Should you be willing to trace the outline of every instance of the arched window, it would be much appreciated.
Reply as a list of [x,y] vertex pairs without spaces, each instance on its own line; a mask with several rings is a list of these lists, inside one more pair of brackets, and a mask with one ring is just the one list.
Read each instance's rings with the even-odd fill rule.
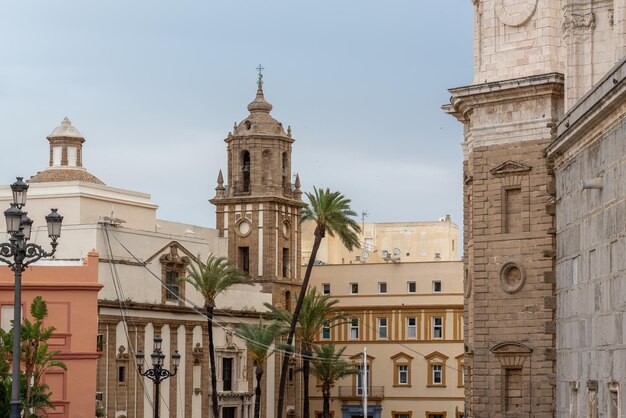
[[270,149],[265,149],[262,154],[263,166],[263,175],[262,180],[263,184],[270,185],[272,184],[272,175],[273,171],[272,166],[272,153]]
[[251,160],[249,151],[245,150],[242,153],[242,167],[243,181],[243,185],[242,192],[250,192],[250,182]]
[[286,291],[285,294],[285,308],[287,311],[291,311],[291,293],[290,291]]

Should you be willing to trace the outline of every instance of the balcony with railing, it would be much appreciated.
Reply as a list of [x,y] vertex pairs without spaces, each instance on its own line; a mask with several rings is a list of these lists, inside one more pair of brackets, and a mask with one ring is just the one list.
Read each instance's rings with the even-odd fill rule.
[[[348,399],[361,398],[363,395],[363,391],[361,387],[353,386],[338,386],[338,394],[339,398],[344,399]],[[369,386],[368,389],[368,399],[376,400],[384,398],[384,386]]]

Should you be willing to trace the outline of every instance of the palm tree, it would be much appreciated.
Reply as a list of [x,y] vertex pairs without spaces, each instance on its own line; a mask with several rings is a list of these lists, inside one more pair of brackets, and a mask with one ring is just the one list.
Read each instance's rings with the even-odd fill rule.
[[208,328],[209,346],[209,354],[211,377],[212,395],[212,408],[214,418],[218,418],[219,414],[215,357],[213,333],[213,317],[215,306],[215,300],[218,295],[236,284],[251,284],[249,278],[241,271],[231,265],[225,257],[221,257],[209,255],[205,263],[201,261],[199,255],[187,268],[187,276],[183,279],[189,283],[201,294],[205,301],[205,308]]
[[274,353],[270,348],[276,338],[285,333],[286,329],[282,323],[278,321],[274,321],[268,325],[263,324],[262,318],[258,324],[241,324],[235,333],[241,338],[245,340],[248,352],[256,368],[255,377],[256,375],[255,401],[254,418],[259,418],[260,414],[261,398],[261,381],[264,370],[263,365],[268,358]]
[[[306,294],[302,300],[302,307],[295,331],[296,339],[300,344],[300,352],[302,356],[302,366],[304,390],[303,399],[303,418],[309,418],[309,367],[316,341],[324,327],[332,327],[338,324],[345,317],[337,312],[335,306],[339,300],[333,299],[328,295],[320,295],[316,293],[315,287],[312,287]],[[265,306],[270,308],[270,317],[289,325],[293,320],[294,314],[288,311],[278,309],[271,305],[266,303]]]
[[[316,223],[314,234],[315,238],[303,280],[301,291],[295,307],[289,330],[287,341],[288,347],[292,344],[297,323],[315,259],[322,240],[327,233],[333,237],[337,235],[347,249],[351,250],[359,247],[359,236],[360,228],[358,224],[353,218],[356,214],[350,207],[351,200],[346,198],[339,192],[332,192],[328,189],[320,189],[314,188],[314,194],[306,193],[310,203],[302,209],[301,221],[312,221]],[[288,370],[289,356],[284,354],[281,369],[277,418],[282,418],[284,405],[284,395]]]
[[315,353],[316,355],[311,364],[311,373],[321,381],[323,400],[323,418],[330,418],[330,392],[332,388],[338,380],[344,377],[358,373],[358,371],[350,362],[346,361],[341,358],[346,347],[344,346],[336,351],[334,342],[330,344],[324,344],[320,346],[314,346]]

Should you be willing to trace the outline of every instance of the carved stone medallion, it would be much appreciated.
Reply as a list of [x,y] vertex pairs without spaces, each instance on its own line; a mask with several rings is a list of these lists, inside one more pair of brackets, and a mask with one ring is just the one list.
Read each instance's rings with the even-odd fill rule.
[[515,293],[519,291],[523,286],[525,281],[525,273],[521,265],[515,262],[506,262],[502,267],[499,275],[501,286],[505,292],[510,293]]
[[495,9],[496,16],[504,25],[516,27],[516,26],[520,26],[528,22],[535,12],[537,4],[537,0],[496,0]]

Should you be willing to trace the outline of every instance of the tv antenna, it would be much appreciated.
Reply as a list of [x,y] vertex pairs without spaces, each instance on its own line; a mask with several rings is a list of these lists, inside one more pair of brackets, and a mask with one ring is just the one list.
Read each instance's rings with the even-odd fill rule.
[[361,214],[362,222],[362,232],[364,235],[364,229],[365,217],[366,219],[369,215],[369,212],[367,210],[363,210]]

